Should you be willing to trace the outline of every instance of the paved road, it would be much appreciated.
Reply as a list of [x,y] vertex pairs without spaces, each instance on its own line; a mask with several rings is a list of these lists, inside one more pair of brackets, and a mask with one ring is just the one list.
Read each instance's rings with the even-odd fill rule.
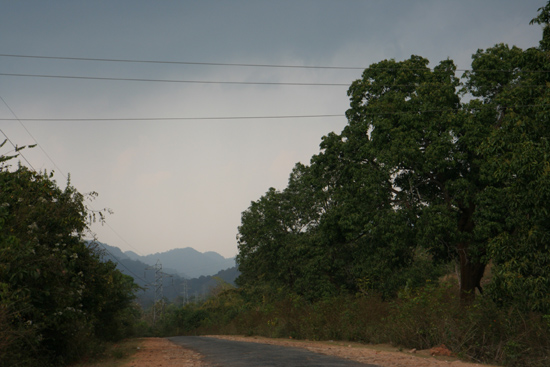
[[168,339],[177,344],[193,350],[205,356],[205,362],[217,367],[311,367],[315,366],[330,367],[380,367],[375,365],[365,364],[336,357],[319,354],[304,349],[249,342],[242,342],[203,337],[191,336],[181,336],[168,338]]

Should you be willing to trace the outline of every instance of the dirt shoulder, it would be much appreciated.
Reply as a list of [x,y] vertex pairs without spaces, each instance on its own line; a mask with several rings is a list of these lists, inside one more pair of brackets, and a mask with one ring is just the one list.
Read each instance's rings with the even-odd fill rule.
[[[363,363],[379,365],[385,367],[471,367],[478,366],[491,367],[486,365],[462,362],[453,357],[437,356],[431,356],[431,350],[410,352],[401,352],[389,346],[381,345],[369,346],[357,343],[335,342],[318,342],[257,337],[231,336],[216,335],[207,337],[238,341],[261,343],[303,348],[318,353],[335,356]],[[143,338],[139,349],[129,362],[127,362],[121,367],[208,367],[200,354],[177,345],[164,338]]]
[[284,346],[304,348],[314,352],[339,357],[363,363],[379,365],[385,367],[472,367],[476,366],[493,367],[488,365],[468,363],[461,361],[454,357],[450,356],[432,355],[432,353],[441,354],[447,351],[443,348],[435,348],[431,350],[401,352],[391,346],[381,345],[367,345],[356,343],[352,343],[333,341],[314,342],[310,341],[279,339],[274,339],[255,336],[251,337],[235,336],[214,335],[209,337],[231,340],[272,344]]
[[203,358],[200,354],[177,345],[166,339],[162,338],[141,338],[139,350],[132,356],[131,360],[123,364],[121,367],[207,367],[208,365],[203,362]]

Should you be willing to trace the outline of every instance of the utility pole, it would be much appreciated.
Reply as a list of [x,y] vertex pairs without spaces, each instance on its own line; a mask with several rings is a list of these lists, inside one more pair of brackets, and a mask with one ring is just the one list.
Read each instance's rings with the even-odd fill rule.
[[170,276],[162,271],[162,265],[159,259],[156,263],[154,266],[147,267],[146,270],[152,269],[155,270],[155,280],[154,284],[155,292],[155,298],[153,306],[153,325],[155,325],[157,320],[162,316],[163,311],[164,307],[163,290],[163,280],[164,276]]
[[187,279],[184,279],[183,283],[183,287],[184,289],[182,294],[183,296],[183,302],[182,306],[185,306],[188,302],[188,288]]

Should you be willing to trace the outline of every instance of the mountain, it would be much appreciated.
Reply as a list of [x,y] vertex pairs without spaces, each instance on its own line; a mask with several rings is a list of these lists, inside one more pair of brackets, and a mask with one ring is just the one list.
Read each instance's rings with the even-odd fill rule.
[[163,271],[170,272],[166,269],[171,269],[184,278],[196,278],[202,276],[213,275],[223,270],[237,266],[234,258],[226,258],[215,252],[206,252],[202,253],[190,247],[170,250],[166,252],[159,253],[143,256],[138,255],[134,252],[130,251],[124,252],[125,256],[133,260],[137,260],[153,266],[159,261],[162,265]]
[[[119,248],[101,243],[90,243],[90,246],[96,246],[104,261],[112,261],[122,273],[131,276],[134,280],[144,290],[137,292],[137,298],[142,307],[146,308],[152,305],[156,296],[156,288],[162,283],[163,297],[170,302],[183,302],[183,300],[193,300],[204,299],[213,288],[223,281],[233,285],[235,280],[239,274],[233,259],[226,259],[214,252],[201,253],[191,248],[171,250],[165,253],[146,256],[142,257],[130,251],[122,252]],[[161,259],[166,257],[161,256],[156,258],[153,256],[162,255],[169,253],[176,256],[186,255],[198,263],[207,264],[206,269],[214,269],[221,264],[230,264],[234,265],[211,274],[200,275],[191,279],[187,279],[179,275],[179,271],[165,267]],[[158,259],[162,264],[162,273],[157,274],[154,268]],[[195,267],[190,267],[192,273],[196,273],[196,269],[200,269],[200,265]],[[146,258],[151,264],[144,262],[141,258]],[[178,265],[177,257],[176,261],[168,262]],[[215,266],[208,266],[208,264],[215,264]],[[200,255],[206,255],[202,259]],[[225,262],[221,260],[233,260]]]

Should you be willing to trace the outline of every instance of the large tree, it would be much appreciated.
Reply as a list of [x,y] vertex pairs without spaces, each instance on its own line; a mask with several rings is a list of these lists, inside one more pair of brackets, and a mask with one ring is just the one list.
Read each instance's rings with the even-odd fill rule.
[[[450,258],[456,256],[460,265],[461,296],[465,300],[473,297],[476,288],[481,290],[480,281],[485,267],[486,239],[475,231],[474,217],[477,196],[483,189],[484,185],[479,176],[482,157],[475,151],[490,129],[490,124],[474,124],[462,108],[458,90],[460,83],[455,74],[456,66],[449,60],[444,61],[431,70],[428,66],[429,60],[413,55],[409,60],[402,61],[386,60],[370,66],[361,79],[354,82],[348,92],[351,102],[347,115],[349,123],[340,135],[326,142],[327,150],[323,153],[338,156],[341,163],[339,170],[354,170],[340,188],[353,196],[350,200],[361,201],[364,213],[346,210],[346,213],[355,213],[360,216],[355,231],[357,236],[369,236],[370,246],[394,243],[401,251],[410,252],[412,247],[421,246],[430,250],[435,258]],[[373,236],[380,225],[386,228],[377,236]]]
[[[472,219],[475,195],[479,191],[477,157],[473,151],[479,142],[475,137],[483,126],[474,131],[467,130],[469,121],[460,110],[459,82],[455,75],[455,65],[450,61],[444,61],[433,70],[428,67],[428,60],[415,56],[403,62],[388,60],[372,65],[363,74],[363,78],[354,82],[349,91],[351,106],[347,113],[349,123],[340,135],[330,134],[322,140],[321,153],[312,159],[308,186],[302,184],[299,188],[313,190],[310,194],[301,193],[310,200],[305,206],[291,200],[284,212],[281,199],[287,197],[289,188],[282,193],[271,191],[243,214],[243,225],[239,228],[240,252],[238,258],[243,280],[248,276],[250,267],[266,266],[263,273],[275,275],[290,262],[280,255],[290,253],[287,244],[290,237],[284,225],[289,217],[289,208],[303,215],[306,208],[317,207],[318,219],[314,228],[306,228],[309,241],[304,244],[319,251],[331,265],[326,274],[337,288],[365,292],[369,287],[390,296],[407,283],[407,277],[411,278],[419,243],[432,251],[435,256],[447,259],[455,254],[461,259],[463,296],[471,295],[479,282],[485,265],[482,260],[483,250],[473,232]],[[306,235],[300,229],[293,237]],[[293,198],[301,197],[294,191]],[[298,263],[305,265],[303,257]]]
[[[239,264],[245,280],[253,267],[264,266],[261,274],[269,273],[278,280],[294,274],[291,285],[306,274],[327,277],[332,285],[345,291],[364,291],[371,288],[391,296],[401,287],[421,285],[424,279],[437,276],[435,265],[439,262],[457,261],[461,301],[471,303],[477,291],[483,292],[481,281],[488,264],[492,264],[493,278],[489,288],[491,295],[504,304],[513,302],[529,309],[546,311],[550,309],[550,223],[548,202],[550,198],[550,88],[550,1],[532,22],[543,26],[543,38],[538,47],[525,50],[500,44],[473,54],[472,69],[464,74],[462,82],[452,61],[446,59],[431,69],[427,59],[415,55],[404,61],[387,60],[371,65],[349,89],[350,108],[347,112],[348,124],[340,134],[332,133],[323,138],[320,153],[313,157],[305,175],[294,176],[293,189],[288,188],[282,192],[271,191],[244,213],[240,234]],[[297,218],[308,218],[309,213],[315,213],[314,225],[294,232],[287,225]],[[306,267],[314,258],[320,264],[322,256],[329,266]],[[308,270],[301,273],[296,268],[283,270],[289,264],[299,264]],[[286,253],[302,257],[297,261]]]
[[[539,46],[525,50],[500,44],[486,50],[480,50],[473,56],[472,69],[467,75],[467,89],[477,100],[472,111],[472,118],[477,123],[489,122],[492,126],[488,137],[481,145],[479,150],[487,160],[482,173],[487,185],[481,197],[477,220],[489,236],[488,255],[494,265],[491,292],[501,302],[518,304],[527,309],[550,312],[550,172],[550,63],[550,3],[539,9],[539,14],[532,22],[543,26],[543,37]],[[479,111],[487,111],[484,115]]]

